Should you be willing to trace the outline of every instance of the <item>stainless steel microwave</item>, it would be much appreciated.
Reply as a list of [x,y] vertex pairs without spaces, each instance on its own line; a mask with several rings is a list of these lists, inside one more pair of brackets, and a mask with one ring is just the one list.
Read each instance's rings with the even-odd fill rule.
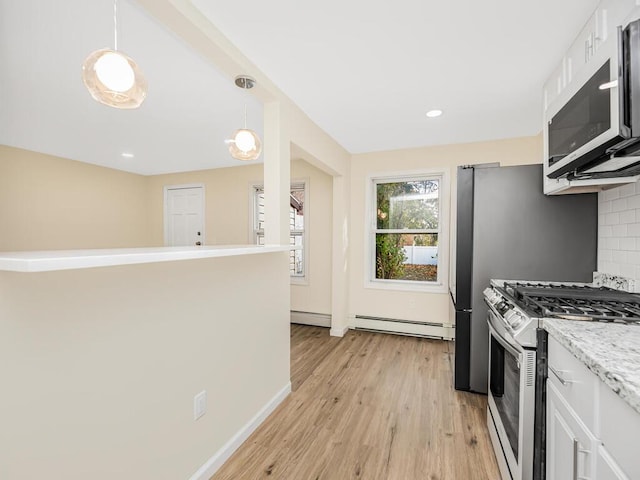
[[605,58],[594,58],[590,63],[591,72],[580,88],[567,99],[547,123],[548,161],[547,177],[552,178],[566,178],[570,180],[619,177],[623,177],[640,174],[640,19],[623,28],[619,26],[617,39],[606,53]]

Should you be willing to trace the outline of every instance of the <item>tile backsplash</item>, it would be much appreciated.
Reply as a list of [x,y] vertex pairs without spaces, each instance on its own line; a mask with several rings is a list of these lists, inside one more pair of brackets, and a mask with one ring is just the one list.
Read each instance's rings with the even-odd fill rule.
[[598,193],[598,271],[601,272],[640,280],[640,183],[632,183]]

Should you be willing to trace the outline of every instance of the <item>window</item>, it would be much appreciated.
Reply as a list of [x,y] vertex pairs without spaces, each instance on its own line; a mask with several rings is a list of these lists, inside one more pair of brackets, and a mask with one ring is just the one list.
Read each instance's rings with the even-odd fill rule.
[[[297,248],[290,250],[290,274],[292,278],[304,279],[306,274],[305,259],[305,182],[291,183],[289,214],[290,236],[290,245]],[[264,245],[264,187],[260,185],[253,186],[253,200],[254,204],[253,209],[254,213],[253,217],[253,237],[256,244]]]
[[442,285],[440,245],[442,228],[441,221],[443,216],[440,198],[443,180],[442,175],[419,176],[372,179],[372,211],[370,239],[370,281],[379,285],[392,284],[399,286]]

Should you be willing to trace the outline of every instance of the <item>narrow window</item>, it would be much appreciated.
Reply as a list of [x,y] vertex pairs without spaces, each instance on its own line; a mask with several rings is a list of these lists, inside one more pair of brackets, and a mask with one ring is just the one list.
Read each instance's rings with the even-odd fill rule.
[[[300,279],[305,278],[305,249],[306,241],[305,228],[306,218],[305,205],[306,201],[305,194],[305,183],[292,183],[290,193],[289,217],[290,235],[290,244],[293,248],[290,252],[290,276]],[[259,245],[264,245],[264,214],[265,210],[264,201],[264,187],[260,185],[253,186],[253,235],[255,243]]]

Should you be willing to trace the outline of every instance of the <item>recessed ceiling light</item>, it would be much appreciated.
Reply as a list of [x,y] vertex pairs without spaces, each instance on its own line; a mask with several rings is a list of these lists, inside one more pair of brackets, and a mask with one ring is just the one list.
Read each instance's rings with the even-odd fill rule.
[[134,154],[132,153],[125,152],[121,154],[122,157],[127,158],[134,158]]
[[426,113],[426,116],[430,118],[433,118],[441,116],[443,113],[443,111],[438,109],[433,109],[435,110],[431,110]]

